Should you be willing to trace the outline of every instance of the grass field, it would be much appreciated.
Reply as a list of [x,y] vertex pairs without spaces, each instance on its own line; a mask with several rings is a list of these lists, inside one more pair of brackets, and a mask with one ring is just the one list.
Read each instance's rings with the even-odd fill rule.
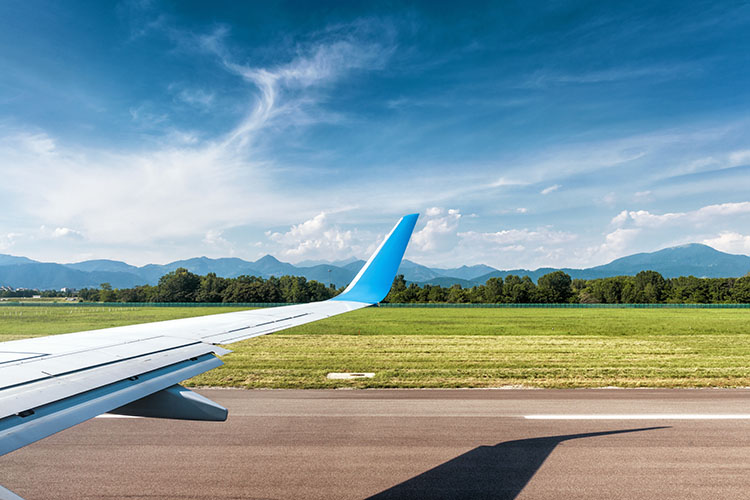
[[[496,387],[513,385],[531,387],[727,387],[750,386],[750,310],[732,309],[418,309],[370,308],[229,346],[235,352],[224,357],[225,366],[190,380],[186,385],[264,388],[398,387]],[[237,310],[230,308],[148,308],[0,307],[0,341],[5,340]],[[328,372],[362,372],[376,372],[375,378],[350,381],[326,380]]]

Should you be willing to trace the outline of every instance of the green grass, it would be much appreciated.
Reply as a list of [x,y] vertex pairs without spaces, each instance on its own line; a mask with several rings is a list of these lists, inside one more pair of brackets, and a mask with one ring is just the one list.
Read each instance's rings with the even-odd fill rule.
[[[734,309],[420,309],[370,308],[228,346],[235,352],[223,358],[226,365],[190,380],[187,385],[262,388],[401,387],[495,387],[513,385],[529,387],[727,387],[750,386],[750,310]],[[223,312],[232,308],[124,308],[0,307],[0,340]],[[375,378],[350,381],[326,380],[327,372],[376,372]]]
[[0,306],[0,342],[25,338],[106,328],[117,326],[182,318],[242,310],[244,308],[228,307],[105,307],[52,306],[48,307],[36,306]]

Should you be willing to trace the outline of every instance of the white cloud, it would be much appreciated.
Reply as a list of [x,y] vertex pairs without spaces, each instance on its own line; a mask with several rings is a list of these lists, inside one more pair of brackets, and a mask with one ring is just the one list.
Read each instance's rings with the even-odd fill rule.
[[706,238],[701,242],[723,252],[738,254],[750,254],[750,235],[743,235],[736,232],[727,231],[721,233],[717,236],[712,238]]
[[695,215],[700,218],[723,217],[744,214],[750,214],[750,202],[740,202],[738,203],[727,203],[711,205],[703,207],[695,212]]
[[[175,93],[175,98],[194,107],[203,108],[209,108],[213,103],[215,99],[215,95],[213,92],[205,91],[201,89],[193,89],[183,88]],[[175,86],[170,86],[171,90]]]
[[572,85],[644,79],[655,80],[668,80],[676,78],[683,78],[686,74],[695,73],[700,70],[697,66],[690,64],[673,64],[669,65],[655,65],[635,67],[626,67],[622,66],[579,73],[561,73],[544,69],[535,71],[522,86],[534,88],[562,85]]
[[540,192],[542,195],[546,195],[553,192],[557,190],[562,186],[558,184],[555,184],[544,189]]
[[457,231],[460,220],[462,216],[458,209],[444,209],[435,207],[427,210],[425,215],[427,220],[423,228],[412,235],[412,243],[417,250],[425,252],[439,252],[447,250],[454,247],[457,243]]
[[207,231],[202,240],[202,242],[208,246],[211,251],[226,253],[230,255],[235,255],[236,251],[235,246],[223,236],[223,231],[212,229]]
[[737,166],[746,165],[750,164],[750,150],[740,150],[732,152],[728,155],[729,165],[732,166]]
[[68,237],[75,238],[81,238],[83,237],[82,233],[73,229],[65,227],[56,227],[52,232],[52,237],[57,238],[64,238]]
[[605,241],[598,249],[598,253],[605,256],[608,258],[614,258],[622,256],[628,245],[641,231],[640,229],[627,229],[619,228],[605,236]]
[[373,250],[377,238],[372,235],[367,235],[363,238],[357,231],[343,230],[336,226],[332,226],[328,221],[326,213],[320,213],[311,219],[293,226],[286,232],[267,232],[266,236],[280,247],[281,253],[284,257],[296,262],[303,260],[340,260],[357,255],[369,254]]
[[611,220],[611,224],[618,226],[620,226],[624,224],[628,221],[629,217],[629,213],[627,210],[623,210],[616,216]]
[[79,231],[66,227],[48,228],[45,224],[39,227],[39,231],[36,237],[43,240],[48,239],[83,239],[83,234]]
[[490,184],[490,187],[495,187],[518,186],[524,186],[528,184],[528,182],[525,182],[516,180],[508,179],[504,177],[501,177],[494,182]]
[[635,227],[657,228],[678,222],[695,223],[700,223],[705,224],[723,218],[745,214],[750,214],[750,202],[739,202],[737,203],[728,203],[709,205],[693,211],[658,214],[654,214],[646,210],[630,211],[624,210],[612,219],[611,223],[618,226],[622,226],[628,223],[632,223]]
[[511,229],[494,232],[479,232],[471,231],[459,233],[459,236],[462,240],[462,244],[466,245],[481,244],[506,245],[515,245],[525,243],[543,243],[547,245],[554,244],[558,244],[572,241],[577,238],[574,234],[562,231],[555,231],[548,228],[540,228],[533,230],[525,229]]
[[683,218],[688,214],[684,213],[667,213],[659,215],[650,213],[650,212],[643,210],[633,211],[628,212],[628,217],[636,226],[643,227],[658,227],[673,221]]
[[23,234],[10,232],[0,236],[0,250],[6,251],[9,250],[22,235]]

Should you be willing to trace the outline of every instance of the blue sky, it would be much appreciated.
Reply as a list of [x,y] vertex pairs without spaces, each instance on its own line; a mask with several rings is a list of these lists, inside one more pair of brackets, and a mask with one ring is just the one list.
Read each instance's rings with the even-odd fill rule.
[[0,252],[64,262],[107,257],[142,264],[196,256],[257,258],[268,252],[288,261],[365,257],[402,213],[422,213],[408,256],[423,264],[445,266],[485,263],[500,268],[555,266],[589,267],[627,254],[698,241],[732,253],[750,254],[750,6],[745,2],[469,2],[186,2],[54,2],[6,0],[0,4]]

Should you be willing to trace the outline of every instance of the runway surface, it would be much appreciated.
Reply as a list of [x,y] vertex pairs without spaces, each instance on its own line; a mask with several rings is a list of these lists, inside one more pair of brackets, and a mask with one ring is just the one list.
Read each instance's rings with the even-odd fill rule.
[[663,499],[750,498],[750,390],[469,390],[253,391],[216,389],[198,391],[230,409],[229,421],[220,424],[150,419],[97,418],[0,458],[0,483],[28,500],[106,498],[151,499],[357,499],[442,498],[595,499]]

